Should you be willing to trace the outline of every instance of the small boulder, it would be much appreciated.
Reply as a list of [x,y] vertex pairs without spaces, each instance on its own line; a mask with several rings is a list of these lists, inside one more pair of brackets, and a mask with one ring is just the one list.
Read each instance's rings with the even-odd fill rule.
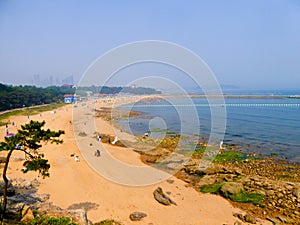
[[247,213],[247,214],[244,215],[244,221],[252,224],[256,224],[256,220],[255,217],[254,217],[251,215]]
[[236,221],[235,220],[234,225],[242,225],[242,223],[238,221]]
[[242,191],[244,190],[243,185],[242,183],[234,182],[229,182],[225,184],[221,187],[220,191],[224,194],[228,194],[232,195],[237,194]]
[[170,205],[172,204],[177,205],[176,202],[175,202],[168,196],[164,193],[161,187],[158,187],[153,193],[155,199],[160,203],[164,205]]
[[145,216],[146,218],[147,214],[142,212],[134,212],[129,215],[131,216],[129,216],[131,221],[141,221]]

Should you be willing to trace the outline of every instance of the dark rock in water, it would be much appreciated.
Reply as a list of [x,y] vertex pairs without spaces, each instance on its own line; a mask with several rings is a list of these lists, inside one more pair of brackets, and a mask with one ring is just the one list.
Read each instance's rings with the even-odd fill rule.
[[130,217],[130,220],[135,221],[139,221],[143,219],[143,218],[147,216],[147,214],[142,212],[135,212],[131,213],[129,217]]
[[221,187],[220,191],[224,194],[229,194],[234,195],[232,194],[237,194],[242,191],[244,190],[243,185],[243,184],[235,182],[229,182],[225,184]]
[[155,199],[160,203],[164,205],[170,205],[172,204],[177,205],[176,202],[175,202],[168,196],[164,193],[163,192],[162,188],[160,187],[158,187],[153,193]]

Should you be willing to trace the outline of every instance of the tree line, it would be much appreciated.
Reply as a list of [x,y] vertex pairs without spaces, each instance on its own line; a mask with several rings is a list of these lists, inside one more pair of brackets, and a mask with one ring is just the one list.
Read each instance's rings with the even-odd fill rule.
[[0,111],[10,110],[11,109],[27,107],[46,104],[63,102],[64,94],[79,94],[84,96],[88,91],[93,93],[108,94],[117,94],[121,93],[136,94],[160,94],[161,92],[156,90],[152,88],[140,87],[118,87],[98,86],[80,87],[76,89],[71,86],[52,86],[44,88],[40,87],[32,86],[15,86],[7,85],[0,83]]
[[45,104],[62,102],[64,94],[75,94],[75,89],[71,87],[59,87],[53,86],[45,88],[38,87],[34,86],[15,86],[5,85],[0,83],[0,111],[12,109],[32,106]]

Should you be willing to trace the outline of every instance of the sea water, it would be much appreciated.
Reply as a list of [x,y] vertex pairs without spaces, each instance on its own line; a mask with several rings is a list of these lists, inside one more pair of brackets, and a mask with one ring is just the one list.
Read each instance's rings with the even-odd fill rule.
[[[193,104],[187,103],[184,98],[173,99],[172,103],[162,100],[157,100],[146,102],[138,102],[133,105],[126,105],[119,108],[123,109],[143,112],[140,116],[118,121],[118,124],[124,127],[127,131],[137,135],[141,135],[151,130],[161,130],[164,132],[170,132],[181,133],[183,124],[188,126],[191,132],[184,133],[192,136],[195,130],[199,130],[200,137],[209,137],[211,130],[211,124],[213,119],[211,115],[212,107],[224,107],[226,112],[226,125],[224,135],[224,144],[235,144],[241,147],[245,151],[256,152],[260,154],[276,154],[293,162],[300,163],[300,99],[292,98],[244,98],[225,98],[225,105],[209,105],[206,98],[193,98]],[[159,118],[160,124],[150,126],[152,118]],[[197,113],[197,118],[193,117],[189,113],[195,109]],[[163,129],[159,128],[162,122],[164,124]]]

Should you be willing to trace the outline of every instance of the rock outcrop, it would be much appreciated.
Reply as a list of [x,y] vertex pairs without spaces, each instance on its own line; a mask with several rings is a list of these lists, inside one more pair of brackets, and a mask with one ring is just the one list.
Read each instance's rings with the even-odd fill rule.
[[172,204],[177,205],[176,202],[175,202],[168,196],[164,193],[161,187],[158,187],[153,193],[155,199],[160,203],[164,205],[170,205]]
[[221,188],[220,191],[225,195],[234,195],[239,193],[244,190],[243,185],[242,183],[234,182],[227,182],[229,183],[225,183]]

